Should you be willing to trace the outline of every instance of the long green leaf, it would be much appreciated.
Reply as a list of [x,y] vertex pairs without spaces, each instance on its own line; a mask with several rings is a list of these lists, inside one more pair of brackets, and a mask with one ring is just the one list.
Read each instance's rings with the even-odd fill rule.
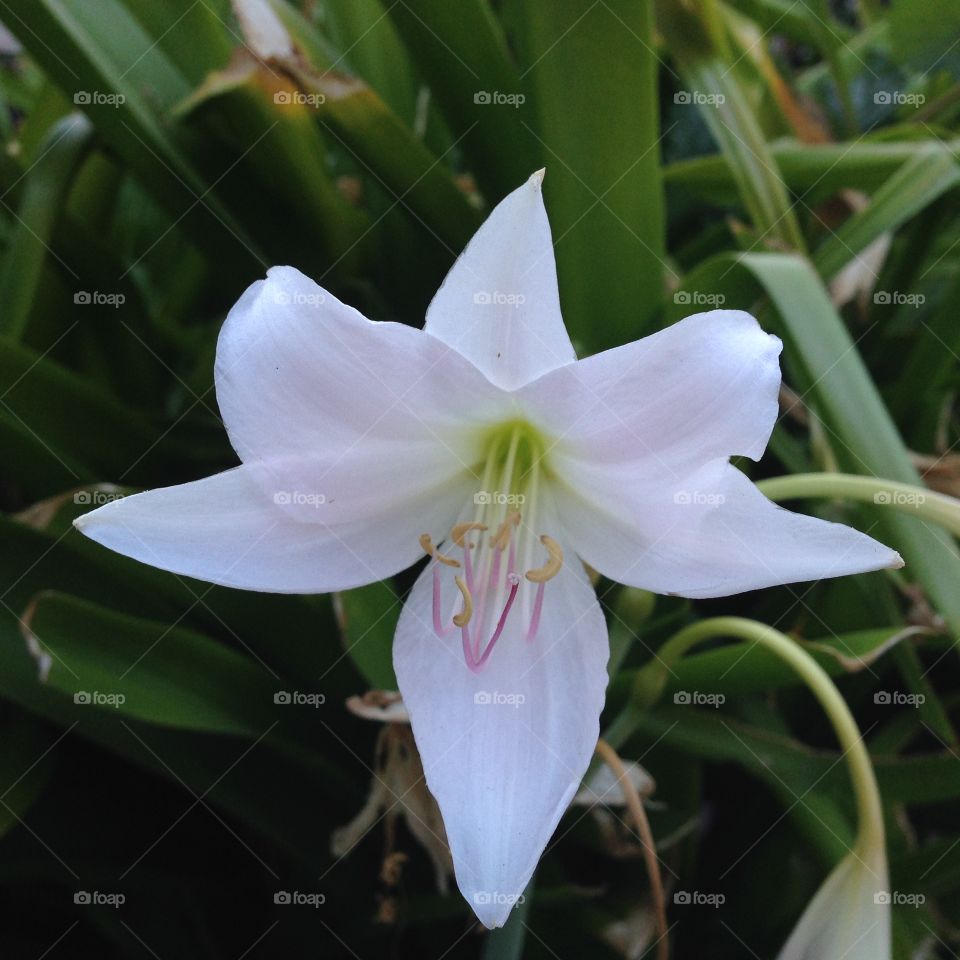
[[619,0],[597,5],[585,0],[559,0],[548,5],[531,0],[521,3],[523,44],[535,114],[517,111],[547,170],[543,188],[552,224],[565,321],[576,343],[586,352],[594,352],[637,338],[660,308],[665,290],[665,219],[660,167],[658,83],[652,5],[650,0]]

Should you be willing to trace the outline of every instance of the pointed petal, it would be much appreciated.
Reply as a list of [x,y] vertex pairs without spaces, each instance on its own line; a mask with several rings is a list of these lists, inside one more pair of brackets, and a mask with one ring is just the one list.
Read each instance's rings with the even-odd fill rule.
[[318,450],[329,456],[348,455],[359,442],[382,441],[397,448],[407,445],[434,446],[436,456],[465,459],[466,426],[497,416],[498,391],[451,347],[402,324],[371,322],[292,267],[273,267],[265,280],[254,283],[231,310],[219,336],[215,372],[218,403],[232,443],[242,460],[249,461],[301,456]]
[[633,468],[617,470],[608,467],[582,465],[568,480],[570,487],[560,495],[564,527],[571,545],[586,562],[611,579],[659,593],[697,598],[718,597],[774,585],[827,578],[903,565],[898,553],[852,528],[788,511],[770,502],[740,471],[725,461],[715,461],[674,484],[635,477]]
[[[92,539],[120,553],[156,567],[225,586],[281,593],[319,593],[345,589],[383,579],[412,564],[423,554],[417,538],[426,531],[439,540],[446,532],[465,498],[464,482],[422,487],[415,492],[404,490],[390,500],[385,496],[359,518],[350,507],[349,493],[352,483],[362,483],[364,478],[343,472],[327,478],[323,503],[310,503],[311,491],[277,485],[286,481],[267,465],[246,465],[195,482],[150,491],[113,501],[75,520],[75,526]],[[346,503],[345,511],[337,507],[338,499]]]
[[476,675],[465,666],[458,629],[442,640],[433,631],[431,621],[432,577],[430,567],[420,576],[402,612],[394,646],[394,662],[400,690],[409,710],[428,785],[439,804],[451,847],[458,885],[473,910],[487,927],[501,926],[523,891],[558,822],[576,792],[596,746],[607,675],[608,646],[606,624],[592,588],[580,564],[571,558],[547,585],[539,632],[529,645],[524,638],[529,616],[512,616],[485,668]]
[[587,460],[619,464],[634,463],[639,474],[657,474],[673,482],[714,457],[740,455],[760,459],[777,417],[780,340],[763,332],[755,318],[741,311],[718,310],[693,315],[651,336],[553,371],[520,392],[518,402],[531,419],[562,441],[556,452]]
[[860,854],[854,849],[833,870],[810,902],[778,956],[778,960],[820,960],[824,958],[842,958],[846,960],[890,960],[892,955],[890,894],[885,857],[882,850],[872,856]]
[[541,194],[542,170],[503,200],[488,217],[454,265],[428,309],[425,331],[456,349],[480,369],[494,383],[509,391],[555,368],[576,359],[561,316],[551,233]]

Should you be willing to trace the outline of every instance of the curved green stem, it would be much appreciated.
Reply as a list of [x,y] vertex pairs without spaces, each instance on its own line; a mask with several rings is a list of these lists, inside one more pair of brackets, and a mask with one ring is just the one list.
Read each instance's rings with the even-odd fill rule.
[[784,476],[761,481],[756,485],[769,498],[775,500],[801,499],[815,497],[843,498],[892,508],[898,511],[911,514],[940,525],[956,536],[960,536],[960,500],[919,486],[872,477],[838,473],[812,473]]
[[870,757],[851,712],[831,679],[819,664],[793,640],[769,626],[745,618],[721,617],[704,620],[682,629],[666,642],[655,659],[638,674],[630,703],[603,736],[609,743],[622,742],[632,732],[635,718],[655,703],[666,685],[672,666],[693,647],[709,638],[736,637],[762,645],[788,663],[811,689],[831,721],[850,771],[858,812],[858,846],[866,848],[884,844],[884,828],[880,796]]

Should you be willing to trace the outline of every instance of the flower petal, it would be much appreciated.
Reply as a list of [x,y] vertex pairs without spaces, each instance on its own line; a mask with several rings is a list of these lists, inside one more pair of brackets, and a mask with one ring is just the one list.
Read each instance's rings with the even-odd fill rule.
[[570,485],[560,496],[564,528],[572,546],[587,563],[614,580],[660,593],[696,598],[718,597],[774,585],[827,578],[903,565],[898,553],[850,527],[787,511],[768,500],[745,475],[724,460],[717,460],[674,483],[632,477],[632,469],[584,464],[566,478]]
[[[361,519],[354,515],[348,496],[353,483],[362,483],[362,476],[343,471],[325,480],[331,501],[312,506],[306,501],[297,505],[294,495],[303,492],[270,485],[281,481],[273,465],[244,465],[195,482],[154,490],[115,500],[75,520],[75,526],[92,539],[120,553],[156,567],[225,586],[281,593],[316,593],[340,590],[379,580],[411,565],[423,554],[417,539],[424,531],[439,539],[449,528],[465,498],[464,479],[404,491],[384,498]],[[336,507],[340,490],[347,509]]]
[[780,340],[763,332],[755,318],[741,311],[718,310],[693,315],[649,337],[593,356],[550,373],[521,391],[517,401],[532,421],[560,440],[555,453],[609,463],[632,463],[638,474],[656,474],[671,482],[715,457],[737,455],[760,459],[777,418]]
[[512,617],[482,672],[473,674],[464,663],[459,629],[442,639],[434,633],[431,621],[432,572],[429,566],[419,578],[401,614],[394,646],[394,663],[401,693],[408,708],[428,785],[440,806],[452,851],[458,887],[486,927],[501,926],[526,886],[558,822],[576,792],[596,746],[607,677],[608,642],[605,620],[581,565],[570,555],[570,560],[547,585],[539,630],[531,644],[525,639],[528,617]]
[[872,855],[854,850],[847,854],[829,875],[808,905],[778,956],[778,960],[824,960],[828,958],[842,958],[846,960],[890,960],[892,955],[890,895],[885,856],[882,849]]
[[291,267],[273,267],[265,279],[252,284],[229,313],[219,336],[215,373],[218,401],[231,442],[242,460],[249,461],[301,456],[322,450],[325,457],[343,455],[359,442],[383,441],[397,448],[406,445],[432,446],[436,456],[465,460],[470,432],[463,427],[495,419],[505,402],[494,387],[452,348],[418,330],[400,324],[371,322]]
[[575,361],[575,353],[564,326],[560,309],[554,254],[549,224],[541,195],[542,170],[503,200],[488,217],[454,265],[427,311],[425,331],[456,349],[501,388],[512,390],[554,368]]

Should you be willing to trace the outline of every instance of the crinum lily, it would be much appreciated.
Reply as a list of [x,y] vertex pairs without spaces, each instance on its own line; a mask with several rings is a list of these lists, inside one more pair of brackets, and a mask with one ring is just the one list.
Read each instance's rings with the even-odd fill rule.
[[777,418],[780,342],[744,312],[721,310],[692,316],[650,337],[579,361],[562,322],[552,244],[538,173],[498,205],[462,254],[429,307],[424,331],[391,322],[371,322],[290,267],[277,267],[247,290],[229,314],[219,337],[215,374],[219,409],[241,465],[209,478],[116,500],[76,521],[82,532],[116,551],[176,573],[243,589],[296,593],[341,591],[389,577],[426,555],[430,558],[405,602],[395,637],[394,664],[430,788],[442,811],[460,889],[485,926],[503,924],[578,787],[594,751],[607,680],[608,639],[605,619],[582,561],[613,580],[659,592],[701,598],[900,565],[898,554],[853,529],[773,506],[729,460],[733,454],[759,459]]

